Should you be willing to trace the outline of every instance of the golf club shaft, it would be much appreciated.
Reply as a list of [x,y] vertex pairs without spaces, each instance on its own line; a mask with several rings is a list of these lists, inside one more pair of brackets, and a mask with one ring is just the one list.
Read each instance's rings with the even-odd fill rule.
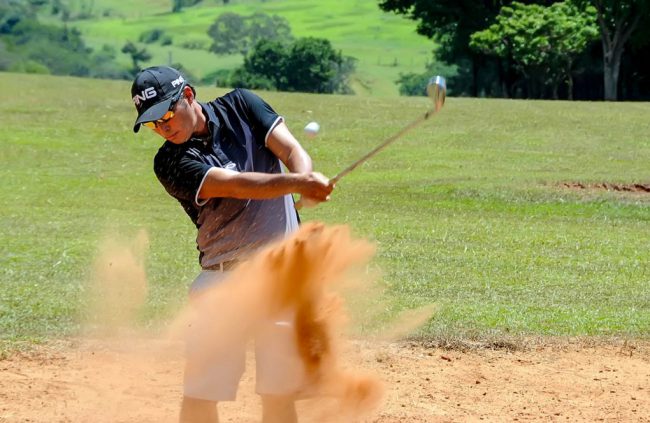
[[[419,125],[437,112],[437,111],[433,109],[428,111],[423,115],[405,127],[395,134],[385,140],[379,145],[359,159],[340,172],[329,180],[335,185],[341,178],[349,173],[367,160],[371,158],[390,144],[401,137],[406,133]],[[295,205],[297,210],[300,210],[304,204],[304,200],[301,198]]]
[[342,177],[346,175],[382,150],[390,144],[401,137],[406,133],[419,125],[435,113],[435,110],[428,110],[425,114],[408,125],[395,134],[385,140],[372,150],[340,172],[330,180],[334,183],[337,183]]
[[[372,150],[363,156],[333,177],[330,181],[333,185],[346,175],[390,144],[401,137],[406,133],[419,125],[430,117],[438,112],[444,105],[446,96],[446,81],[444,77],[440,76],[435,76],[429,80],[426,89],[427,95],[434,105],[433,109],[428,110],[425,114],[408,125],[392,136],[388,138]],[[295,205],[298,210],[308,203],[301,198]]]

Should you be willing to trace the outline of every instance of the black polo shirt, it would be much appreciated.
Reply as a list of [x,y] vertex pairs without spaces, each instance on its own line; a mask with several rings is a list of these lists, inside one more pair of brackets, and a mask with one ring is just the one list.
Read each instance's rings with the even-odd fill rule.
[[247,255],[255,249],[296,229],[298,220],[291,195],[265,200],[246,200],[227,198],[198,199],[198,194],[208,171],[215,166],[241,172],[282,173],[282,168],[279,160],[266,146],[266,141],[270,133],[283,119],[264,101],[252,92],[242,89],[237,89],[208,103],[200,103],[209,126],[210,136],[205,139],[192,139],[180,145],[166,141],[159,150],[154,159],[154,172],[169,194],[177,199],[198,229],[197,246],[200,252],[199,260],[203,268],[209,268],[219,263]]

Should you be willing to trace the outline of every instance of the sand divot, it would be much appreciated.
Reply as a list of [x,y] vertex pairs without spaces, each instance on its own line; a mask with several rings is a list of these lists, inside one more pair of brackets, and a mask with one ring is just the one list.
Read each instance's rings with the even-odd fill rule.
[[[144,262],[148,247],[148,238],[143,231],[132,239],[112,235],[101,242],[93,266],[93,271],[89,286],[85,325],[86,338],[102,341],[106,354],[125,354],[135,366],[146,368],[159,358],[180,357],[186,330],[191,324],[200,324],[200,353],[193,358],[208,361],[234,344],[240,345],[270,322],[283,323],[289,309],[295,323],[290,328],[305,373],[284,376],[302,385],[298,407],[302,422],[327,422],[356,421],[370,415],[376,410],[384,395],[384,386],[376,375],[345,362],[353,355],[343,337],[349,322],[343,296],[358,296],[362,300],[378,301],[380,295],[372,285],[374,278],[367,273],[367,266],[375,251],[374,245],[368,241],[353,238],[348,227],[309,223],[287,238],[264,248],[231,273],[228,279],[189,302],[170,326],[169,337],[164,340],[152,338],[136,327],[137,314],[145,301],[148,289]],[[404,335],[424,321],[425,315],[420,310],[408,313],[385,332],[381,339],[392,339]],[[182,380],[179,376],[177,389],[180,395]],[[238,409],[226,406],[224,413]],[[243,397],[248,399],[253,392],[245,392]],[[252,390],[251,383],[246,383],[245,390]],[[114,373],[113,378],[118,381],[121,377]]]
[[[241,343],[241,337],[252,337],[266,322],[279,320],[289,309],[295,313],[295,343],[306,374],[306,384],[302,392],[311,408],[306,413],[316,416],[313,421],[351,421],[369,413],[378,406],[384,389],[376,376],[345,368],[339,363],[342,327],[346,320],[342,298],[334,289],[351,278],[361,278],[361,271],[375,252],[374,245],[364,240],[353,239],[348,228],[344,226],[326,226],[317,222],[304,225],[293,235],[260,251],[231,273],[228,279],[208,290],[192,303],[181,315],[174,326],[174,337],[200,315],[201,330],[205,331],[200,349],[205,360],[232,344]],[[320,407],[318,398],[336,400],[337,406]]]

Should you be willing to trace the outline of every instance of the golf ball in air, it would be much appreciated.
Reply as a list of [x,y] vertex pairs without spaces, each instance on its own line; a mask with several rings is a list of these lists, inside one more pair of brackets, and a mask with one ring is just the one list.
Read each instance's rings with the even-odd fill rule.
[[304,131],[306,135],[310,137],[314,137],[318,134],[320,127],[320,126],[317,122],[311,121],[313,122],[309,122],[304,128]]

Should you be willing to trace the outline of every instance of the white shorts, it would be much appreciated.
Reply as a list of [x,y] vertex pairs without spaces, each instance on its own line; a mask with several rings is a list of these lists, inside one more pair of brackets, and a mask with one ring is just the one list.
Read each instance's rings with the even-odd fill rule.
[[[193,322],[186,339],[186,369],[184,377],[184,396],[193,398],[214,401],[235,401],[238,386],[245,369],[246,349],[249,339],[244,336],[237,340],[228,340],[228,345],[220,345],[213,351],[208,359],[194,359],[201,356],[200,346],[209,323],[200,320]],[[288,312],[277,319],[265,323],[255,335],[256,383],[256,392],[261,395],[290,395],[298,392],[304,384],[305,378],[304,367],[298,353],[294,327],[294,312]],[[192,296],[199,294],[201,290],[218,283],[224,279],[228,272],[212,271],[203,271],[194,281],[190,290]]]

